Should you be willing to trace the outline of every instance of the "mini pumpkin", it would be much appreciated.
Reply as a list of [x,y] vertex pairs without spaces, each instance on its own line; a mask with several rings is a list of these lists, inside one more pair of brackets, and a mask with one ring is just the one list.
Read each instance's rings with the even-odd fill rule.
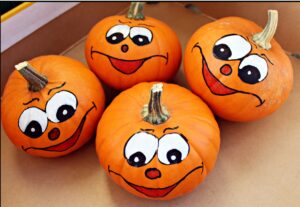
[[143,198],[167,200],[175,198],[193,190],[197,185],[201,183],[214,166],[219,149],[220,142],[218,126],[211,111],[204,102],[188,90],[174,84],[148,83],[141,83],[118,95],[104,113],[102,118],[99,123],[97,130],[96,143],[96,148],[99,159],[102,166],[110,177],[119,185],[131,193]]
[[96,130],[97,124],[104,109],[104,93],[101,85],[94,74],[81,63],[66,57],[50,55],[52,56],[41,56],[21,63],[16,66],[16,70],[11,74],[5,87],[2,99],[2,123],[5,131],[10,139],[17,147],[29,154],[44,157],[59,157],[70,153],[76,150],[83,145],[92,137]]
[[293,73],[292,66],[288,57],[277,41],[273,38],[277,26],[278,14],[276,10],[270,10],[268,22],[264,30],[251,21],[237,17],[227,17],[208,24],[202,27],[195,32],[189,41],[185,52],[184,67],[186,77],[191,89],[205,100],[216,114],[225,119],[235,121],[249,121],[259,119],[270,114],[279,108],[287,99],[292,87],[293,79]]
[[166,81],[171,79],[176,73],[179,67],[181,60],[181,48],[180,43],[174,31],[166,24],[156,19],[149,17],[145,17],[142,13],[143,3],[133,2],[128,12],[127,16],[113,16],[103,19],[94,26],[89,33],[86,41],[85,56],[90,67],[97,75],[100,79],[108,85],[118,90],[124,90],[138,83],[146,81]]

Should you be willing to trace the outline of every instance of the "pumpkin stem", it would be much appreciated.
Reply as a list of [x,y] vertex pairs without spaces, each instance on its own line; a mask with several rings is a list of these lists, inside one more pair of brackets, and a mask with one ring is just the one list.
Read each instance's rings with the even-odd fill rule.
[[154,125],[158,125],[163,123],[168,120],[169,116],[170,117],[168,112],[165,107],[161,105],[161,95],[163,91],[163,84],[161,83],[156,83],[158,84],[154,84],[151,89],[150,98],[149,104],[144,105],[142,112],[143,119],[149,123],[150,123]]
[[262,48],[267,50],[271,49],[271,45],[270,42],[274,36],[275,33],[277,28],[278,20],[278,14],[277,10],[268,10],[268,20],[267,24],[262,32],[258,33],[253,35],[253,38],[252,38],[255,43]]
[[37,92],[44,88],[48,82],[48,78],[40,74],[26,61],[25,61],[15,65],[16,70],[28,81],[29,87],[28,87],[30,91],[35,92]]
[[144,2],[131,2],[131,4],[126,17],[130,19],[138,20],[142,20],[145,19],[145,18],[143,14]]

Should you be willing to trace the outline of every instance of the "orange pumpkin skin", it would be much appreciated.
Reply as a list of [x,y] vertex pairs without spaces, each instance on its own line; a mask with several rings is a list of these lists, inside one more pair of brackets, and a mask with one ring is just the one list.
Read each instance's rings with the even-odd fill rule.
[[44,75],[48,78],[48,85],[38,92],[32,92],[28,90],[28,83],[17,70],[11,74],[5,87],[2,99],[2,121],[4,129],[12,142],[20,149],[31,155],[43,157],[59,157],[70,153],[76,150],[86,143],[94,134],[98,121],[103,112],[105,99],[104,92],[100,83],[94,74],[81,63],[66,57],[50,55],[52,56],[41,56],[28,61],[37,72]]
[[[138,83],[148,81],[168,81],[175,75],[179,67],[181,60],[181,48],[180,43],[174,31],[164,23],[151,17],[147,17],[143,20],[128,19],[124,16],[112,16],[102,20],[93,27],[89,33],[86,42],[85,54],[87,62],[92,70],[96,73],[99,78],[108,85],[118,90],[124,90]],[[124,33],[125,39],[117,43],[109,43],[113,39],[108,39],[107,35],[109,34],[111,38],[115,38],[110,31],[114,28],[124,27]],[[141,34],[145,35],[144,37],[152,38],[148,44],[141,45],[137,45],[138,37]],[[141,31],[136,29],[141,27]]]
[[[153,83],[141,83],[118,95],[104,113],[98,125],[96,139],[96,150],[101,164],[111,178],[120,186],[135,195],[144,198],[164,200],[172,199],[191,191],[204,180],[207,175],[212,169],[215,163],[219,149],[220,142],[218,126],[211,111],[204,102],[188,90],[176,85],[164,83],[162,97],[162,105],[166,107],[170,114],[170,118],[165,122],[158,125],[154,125],[144,121],[141,115],[141,110],[144,104],[147,104],[149,99],[149,92]],[[166,156],[173,146],[181,152],[184,158],[184,144],[180,145],[176,145],[183,136],[189,146],[189,151],[186,157],[180,162],[172,164],[167,164],[166,160]],[[152,153],[147,154],[146,160],[149,159],[145,164],[137,167],[132,165],[132,160],[138,159],[131,156],[128,158],[127,152],[134,152],[139,151],[146,155],[145,151],[151,151]],[[148,136],[149,140],[143,140],[144,135]],[[135,142],[131,140],[136,136]],[[130,149],[128,143],[132,144]]]
[[[233,121],[250,121],[262,118],[270,114],[276,110],[285,102],[292,88],[293,78],[293,70],[289,58],[275,39],[271,40],[272,49],[267,50],[260,48],[252,39],[253,34],[262,31],[262,28],[248,20],[236,17],[227,17],[208,24],[198,29],[189,40],[186,48],[184,60],[184,69],[187,80],[192,90],[204,99],[215,113],[222,118]],[[231,44],[235,44],[236,49],[234,57],[230,60],[222,60],[213,52],[218,48],[218,43],[224,43],[229,41],[223,39],[231,35]],[[256,82],[255,74],[258,75],[257,71],[246,71],[254,69],[243,67],[248,65],[259,65],[260,81]],[[232,43],[234,38],[240,40]],[[238,35],[239,37],[232,35]]]

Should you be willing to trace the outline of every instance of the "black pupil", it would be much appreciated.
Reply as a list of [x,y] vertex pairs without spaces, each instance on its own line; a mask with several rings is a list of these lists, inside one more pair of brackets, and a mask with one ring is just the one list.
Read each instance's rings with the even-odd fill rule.
[[248,66],[245,66],[241,69],[238,70],[238,75],[242,81],[243,81],[250,84],[254,84],[258,82],[261,76],[261,75],[259,71],[256,67],[250,65],[246,65]]
[[123,39],[124,41],[124,37],[123,34],[118,32],[119,33],[114,33],[108,37],[106,37],[107,41],[112,44],[116,44],[122,41]]
[[26,128],[24,133],[28,136],[32,138],[37,138],[43,134],[41,124],[40,126],[39,122],[35,121],[31,121]]
[[68,119],[73,116],[73,115],[75,111],[73,107],[69,105],[63,105],[59,107],[56,114],[57,119],[61,122],[62,122]]
[[167,153],[167,158],[170,163],[170,164],[174,164],[179,163],[182,161],[182,155],[180,151],[176,149],[171,149],[173,150],[169,150]]
[[147,37],[142,35],[137,35],[133,37],[132,40],[136,45],[141,46],[145,45],[150,43]]
[[223,60],[227,60],[231,57],[232,53],[229,47],[225,44],[218,44],[220,45],[215,45],[213,49],[213,53],[216,58]]
[[141,152],[137,152],[133,154],[129,157],[128,162],[131,166],[139,167],[145,165],[146,158],[144,154]]

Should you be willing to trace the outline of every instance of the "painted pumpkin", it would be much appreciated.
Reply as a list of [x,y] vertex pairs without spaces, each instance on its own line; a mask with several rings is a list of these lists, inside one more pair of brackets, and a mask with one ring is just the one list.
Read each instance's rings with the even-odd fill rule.
[[164,23],[151,17],[144,17],[142,13],[143,5],[137,2],[133,2],[127,16],[112,16],[104,19],[95,25],[89,33],[86,41],[85,56],[90,67],[103,82],[112,87],[118,90],[124,90],[140,82],[157,81],[168,81],[175,75],[179,67],[181,60],[181,48],[180,43],[174,31]]
[[267,25],[264,30],[251,21],[236,17],[227,17],[208,24],[202,27],[196,31],[189,41],[185,52],[184,65],[185,74],[188,82],[192,90],[203,98],[217,115],[225,119],[235,121],[249,121],[258,119],[266,116],[270,114],[280,107],[288,97],[292,87],[293,79],[293,73],[291,64],[289,59],[282,48],[273,37],[277,26],[278,16],[277,11],[271,10],[269,13],[269,17]]
[[81,63],[66,57],[65,56],[41,56],[33,59],[28,62],[26,61],[16,65],[16,70],[11,75],[5,87],[2,99],[2,124],[10,140],[20,149],[31,155],[46,157],[59,157],[70,153],[76,150],[86,143],[94,134],[96,130],[97,124],[104,109],[104,93],[101,85],[94,74]]
[[131,193],[143,198],[167,200],[177,197],[189,192],[202,182],[207,175],[212,169],[215,163],[219,149],[220,142],[218,126],[211,111],[204,102],[188,90],[173,84],[164,84],[164,90],[162,90],[162,84],[145,83],[141,83],[118,95],[104,113],[98,125],[96,139],[96,148],[99,159],[102,166],[110,177],[119,185]]

